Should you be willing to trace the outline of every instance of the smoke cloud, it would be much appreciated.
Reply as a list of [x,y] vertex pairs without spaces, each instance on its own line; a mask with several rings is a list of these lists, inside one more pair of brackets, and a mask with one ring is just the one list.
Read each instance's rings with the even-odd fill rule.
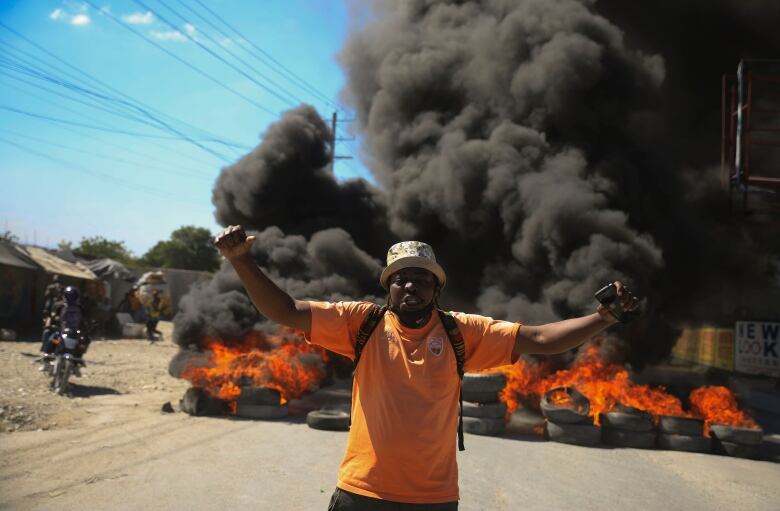
[[[729,285],[727,278],[748,282],[753,239],[718,216],[717,194],[720,121],[719,75],[734,69],[743,52],[763,46],[777,55],[778,37],[756,11],[735,0],[714,6],[697,0],[641,6],[616,0],[505,0],[461,1],[410,0],[377,2],[360,18],[339,57],[348,78],[342,99],[356,111],[356,129],[364,143],[362,155],[377,185],[361,180],[338,182],[328,170],[330,130],[313,108],[304,105],[285,114],[264,136],[256,149],[220,174],[213,193],[217,220],[224,225],[239,223],[259,233],[253,256],[278,284],[298,298],[383,300],[376,282],[387,246],[398,239],[419,239],[432,244],[449,277],[442,303],[447,307],[530,323],[546,322],[594,310],[593,291],[618,278],[647,299],[644,319],[622,333],[631,340],[630,360],[639,365],[666,355],[676,336],[672,324],[707,314],[705,294]],[[187,296],[176,319],[176,338],[184,346],[213,330],[227,337],[241,334],[260,320],[231,269],[226,264],[210,283]],[[732,33],[735,37],[713,37],[714,33]],[[724,244],[724,239],[741,239],[741,243]]]

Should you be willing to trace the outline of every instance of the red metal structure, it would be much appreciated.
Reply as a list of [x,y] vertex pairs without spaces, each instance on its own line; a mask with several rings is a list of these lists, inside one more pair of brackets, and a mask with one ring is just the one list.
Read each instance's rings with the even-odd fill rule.
[[723,188],[729,191],[730,206],[735,192],[742,193],[742,210],[748,213],[748,195],[760,198],[750,208],[760,205],[767,212],[778,213],[777,202],[780,193],[780,60],[750,60],[744,59],[739,62],[736,75],[723,75],[722,80],[722,114],[721,181]]

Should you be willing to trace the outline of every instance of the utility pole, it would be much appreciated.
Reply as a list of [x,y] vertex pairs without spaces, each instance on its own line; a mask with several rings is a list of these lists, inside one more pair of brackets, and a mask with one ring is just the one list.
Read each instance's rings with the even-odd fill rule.
[[343,140],[350,140],[343,138],[337,138],[336,132],[337,130],[338,119],[337,112],[334,111],[332,115],[332,120],[331,125],[332,129],[331,134],[332,159],[331,160],[329,169],[332,175],[335,171],[334,167],[335,165],[335,160],[340,159],[352,159],[352,156],[341,156],[336,154],[336,142]]

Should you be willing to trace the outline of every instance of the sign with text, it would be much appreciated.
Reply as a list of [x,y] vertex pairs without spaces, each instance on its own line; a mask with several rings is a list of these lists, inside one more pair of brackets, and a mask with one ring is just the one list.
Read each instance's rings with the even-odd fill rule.
[[780,377],[780,323],[774,322],[741,321],[736,323],[735,334],[735,369],[740,372],[769,375]]

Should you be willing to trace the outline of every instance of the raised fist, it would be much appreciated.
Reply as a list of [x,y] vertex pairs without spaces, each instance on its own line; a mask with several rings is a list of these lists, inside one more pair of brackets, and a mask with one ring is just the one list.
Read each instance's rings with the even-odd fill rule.
[[239,225],[229,226],[218,234],[214,239],[214,243],[221,255],[230,260],[232,260],[247,255],[256,239],[254,236],[247,236],[243,227]]

